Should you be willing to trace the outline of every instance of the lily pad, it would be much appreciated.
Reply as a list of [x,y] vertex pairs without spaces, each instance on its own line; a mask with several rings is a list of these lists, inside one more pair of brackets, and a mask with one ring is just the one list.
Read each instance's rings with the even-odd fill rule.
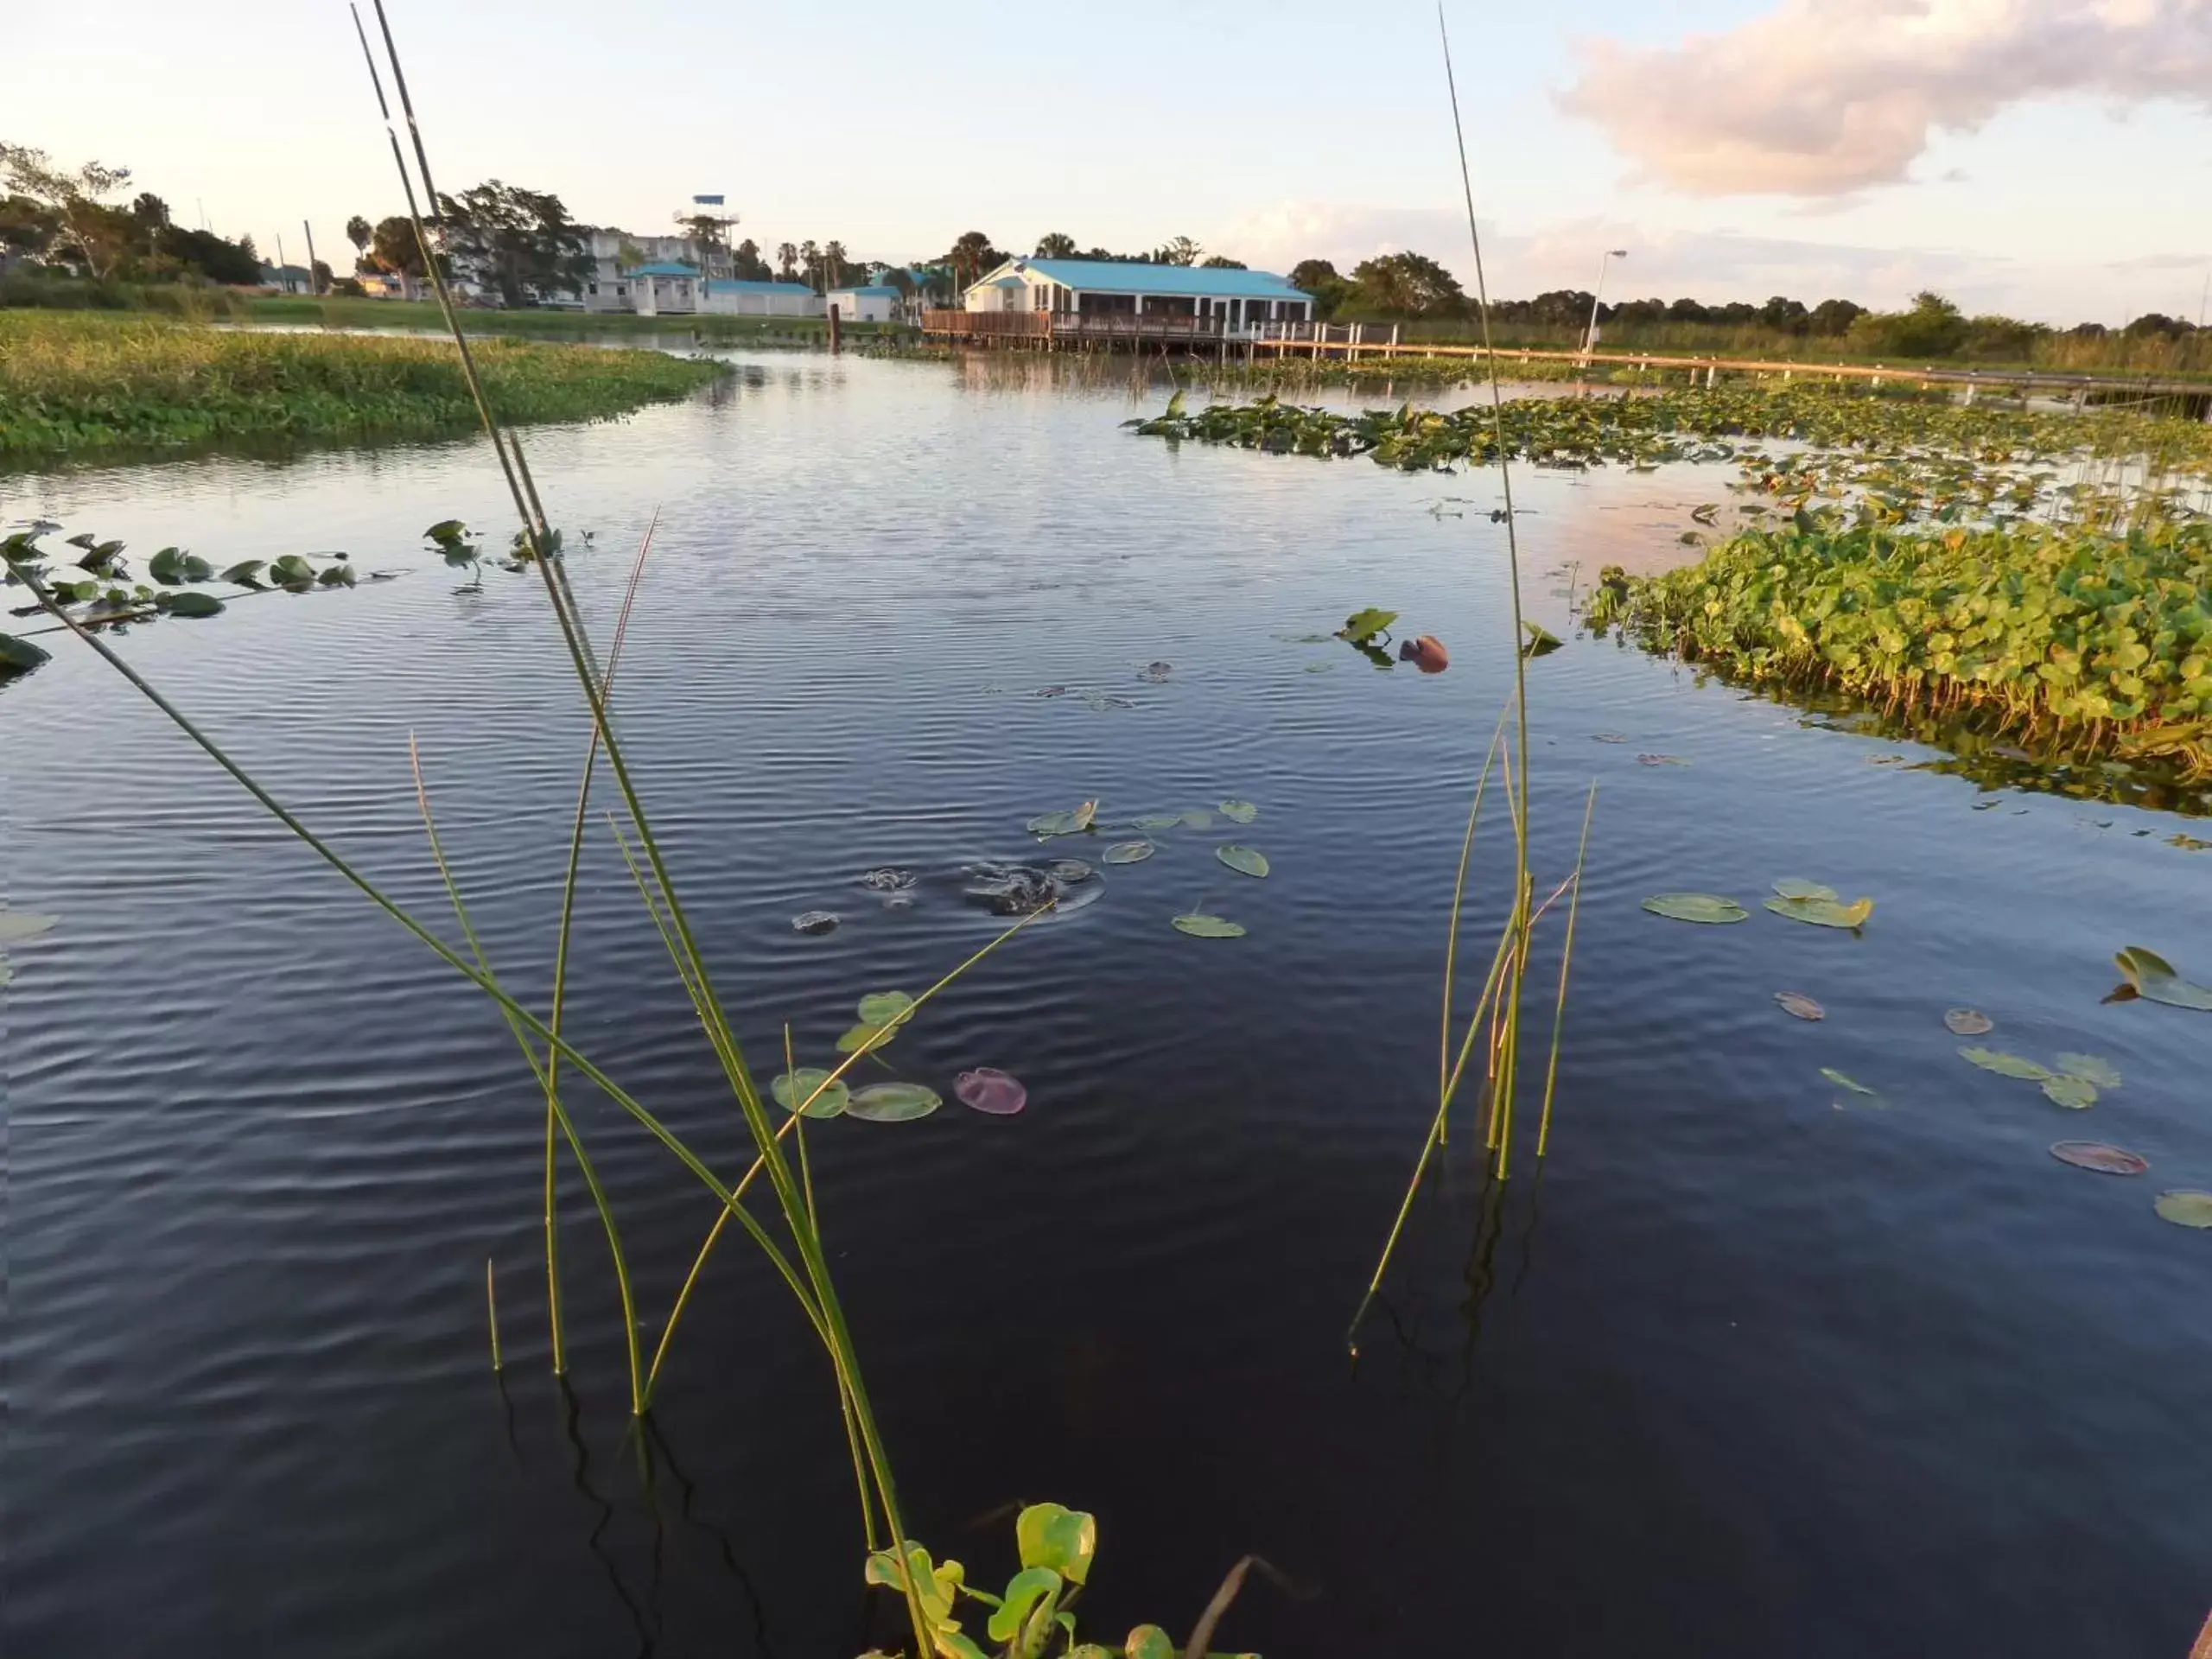
[[1190,809],[1180,814],[1180,823],[1187,827],[1202,830],[1211,828],[1213,822],[1213,814],[1206,809]]
[[1837,890],[1824,885],[1794,878],[1785,878],[1772,883],[1772,891],[1782,899],[1795,900],[1822,900],[1835,902],[1840,899]]
[[163,607],[172,615],[183,618],[205,619],[220,614],[226,609],[221,601],[208,594],[194,591],[188,591],[163,596],[168,601]]
[[1154,1624],[1145,1624],[1132,1630],[1125,1640],[1123,1650],[1127,1659],[1175,1659],[1179,1651],[1164,1629]]
[[28,671],[49,660],[49,654],[41,647],[12,634],[0,632],[0,667],[14,670]]
[[2056,1056],[2057,1070],[2063,1074],[2084,1080],[2102,1089],[2117,1089],[2122,1086],[2123,1076],[2111,1062],[2097,1056],[2070,1052],[2061,1052]]
[[1958,1049],[1960,1056],[1978,1067],[2001,1076],[2040,1083],[2049,1080],[2055,1075],[2037,1063],[2018,1055],[1980,1046],[1967,1046]]
[[1943,1020],[1948,1028],[1955,1034],[1967,1036],[1985,1034],[1994,1029],[1994,1023],[1989,1017],[1977,1010],[1964,1008],[1955,1008],[1945,1012]]
[[851,1027],[839,1037],[836,1045],[837,1052],[849,1054],[881,1047],[893,1039],[896,1033],[895,1027],[861,1023]]
[[1259,808],[1250,802],[1232,798],[1219,802],[1219,810],[1223,817],[1238,824],[1248,825],[1255,821],[1259,814]]
[[9,909],[0,911],[0,944],[17,943],[38,937],[53,928],[58,923],[55,917],[37,912]]
[[1084,833],[1090,826],[1091,817],[1079,811],[1052,812],[1040,815],[1027,821],[1027,827],[1029,832],[1042,838]]
[[1831,899],[1809,898],[1806,899],[1775,898],[1764,901],[1765,909],[1790,919],[1812,925],[1854,930],[1863,926],[1872,912],[1875,905],[1871,897],[1863,897],[1848,906]]
[[1352,613],[1338,636],[1357,644],[1365,642],[1387,631],[1398,618],[1399,613],[1369,607]]
[[1245,937],[1247,931],[1243,925],[1217,915],[1199,912],[1176,915],[1172,918],[1173,925],[1180,931],[1196,937],[1210,938],[1233,938]]
[[804,1067],[777,1076],[772,1083],[772,1095],[785,1109],[811,1118],[831,1118],[846,1111],[850,1096],[843,1080],[830,1081],[830,1073],[821,1068]]
[[1693,763],[1687,758],[1666,753],[1645,753],[1637,754],[1637,763],[1646,766],[1688,766]]
[[893,990],[870,994],[862,997],[857,1006],[858,1018],[865,1024],[880,1027],[887,1027],[902,1022],[910,1016],[914,1005],[914,999],[904,991]]
[[2085,1109],[2094,1105],[2099,1097],[2099,1090],[2094,1084],[2079,1077],[2059,1075],[2044,1078],[2041,1084],[2042,1092],[2055,1103],[2070,1109]]
[[1148,814],[1133,820],[1133,828],[1150,834],[1181,827],[1185,823],[1181,812],[1161,814]]
[[1878,1098],[1878,1091],[1859,1082],[1834,1068],[1822,1067],[1820,1073],[1824,1078],[1857,1096],[1872,1098]]
[[981,1067],[959,1073],[955,1083],[955,1095],[962,1103],[976,1111],[995,1116],[1012,1116],[1023,1110],[1028,1100],[1025,1086],[1010,1075],[996,1068]]
[[864,1121],[890,1122],[912,1121],[932,1114],[943,1104],[940,1095],[923,1085],[900,1080],[871,1085],[851,1093],[846,1107],[846,1116]]
[[2135,1176],[2146,1173],[2151,1166],[2140,1155],[2117,1147],[2093,1141],[2069,1141],[2055,1143],[2049,1149],[2054,1157],[2072,1166],[2098,1173],[2124,1176]]
[[1266,857],[1256,850],[1242,845],[1231,843],[1217,848],[1217,858],[1230,868],[1255,878],[1266,878],[1271,868]]
[[2160,1194],[2154,1203],[2154,1211],[2162,1218],[2177,1225],[2200,1230],[2212,1230],[2212,1192],[2190,1190],[2175,1190]]
[[1779,992],[1775,994],[1775,1001],[1785,1012],[1800,1020],[1817,1022],[1825,1019],[1825,1011],[1821,1005],[1810,997],[1794,992]]
[[1141,840],[1116,843],[1107,848],[1103,855],[1103,862],[1113,865],[1125,865],[1141,861],[1153,856],[1156,849],[1152,842]]
[[2129,946],[2117,954],[2115,961],[2131,988],[2140,997],[2170,1006],[2201,1011],[2212,1011],[2212,989],[2182,980],[2170,963],[2144,947]]
[[1730,897],[1701,893],[1671,893],[1656,895],[1643,901],[1643,908],[1659,915],[1686,922],[1719,925],[1741,922],[1748,919],[1749,912]]

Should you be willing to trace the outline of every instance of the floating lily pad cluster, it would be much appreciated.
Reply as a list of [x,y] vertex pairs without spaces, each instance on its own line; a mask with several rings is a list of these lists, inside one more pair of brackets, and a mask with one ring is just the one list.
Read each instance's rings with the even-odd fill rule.
[[[804,1117],[823,1119],[843,1116],[876,1122],[907,1122],[931,1115],[943,1104],[941,1095],[924,1084],[898,1078],[855,1087],[849,1081],[850,1059],[835,1071],[823,1067],[793,1067],[772,1079],[770,1092],[785,1110]],[[918,1003],[910,994],[896,989],[869,993],[856,1004],[857,1022],[836,1041],[840,1053],[877,1059],[915,1014]],[[996,1069],[986,1067],[960,1073],[953,1089],[957,1097],[977,1111],[997,1116],[1019,1113],[1027,1103],[1027,1090],[1015,1078]]]
[[[0,539],[0,583],[20,588],[41,586],[83,626],[118,628],[168,617],[205,619],[222,613],[226,601],[207,588],[214,584],[241,591],[282,590],[295,593],[357,584],[353,566],[341,557],[320,565],[306,556],[289,555],[275,561],[245,561],[218,571],[209,561],[176,547],[164,547],[147,559],[143,575],[134,574],[123,542],[84,533],[67,538],[70,555],[50,551],[42,539],[61,526],[41,522]],[[35,668],[49,658],[46,649],[17,634],[0,631],[0,677]],[[45,615],[41,607],[35,603],[14,607],[18,617]]]
[[[1207,830],[1215,828],[1217,817],[1235,826],[1249,826],[1258,820],[1261,808],[1249,800],[1229,797],[1211,807],[1139,814],[1125,821],[1102,821],[1097,800],[1088,800],[1071,810],[1044,813],[1027,821],[1027,829],[1042,842],[1066,836],[1137,832],[1143,838],[1110,842],[1100,857],[1109,866],[1131,866],[1151,860],[1160,849],[1155,838],[1179,830]],[[1244,937],[1248,930],[1240,923],[1196,907],[1170,918],[1176,930],[1192,937],[1224,939]],[[1267,879],[1273,866],[1262,851],[1240,842],[1227,842],[1214,848],[1215,860],[1230,871],[1252,879]],[[1375,626],[1387,626],[1387,617]]]
[[[1774,883],[1773,896],[1763,901],[1766,909],[1786,918],[1814,925],[1859,931],[1870,918],[1875,906],[1872,898],[1863,897],[1847,906],[1834,888],[1791,877]],[[1732,897],[1706,893],[1688,892],[1656,894],[1643,901],[1643,909],[1671,919],[1708,925],[1726,925],[1749,920],[1751,912]]]

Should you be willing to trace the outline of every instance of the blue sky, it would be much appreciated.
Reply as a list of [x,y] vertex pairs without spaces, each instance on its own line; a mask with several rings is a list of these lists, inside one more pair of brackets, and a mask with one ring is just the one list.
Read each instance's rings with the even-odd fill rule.
[[[580,219],[658,230],[694,192],[721,190],[761,243],[838,238],[856,256],[931,255],[970,227],[1020,251],[1047,230],[1131,250],[1179,233],[1258,265],[1413,247],[1468,270],[1433,10],[1389,0],[1360,10],[1300,0],[1129,0],[1059,27],[1023,5],[846,0],[836,7],[672,0],[397,0],[392,13],[442,182],[451,189],[490,175],[558,192]],[[1587,285],[1603,248],[1630,249],[1607,292],[1758,300],[1777,292],[1893,306],[1929,284],[1969,305],[2063,321],[2196,310],[2212,247],[2212,0],[1695,0],[1665,7],[1572,0],[1559,4],[1448,4],[1495,293]],[[11,82],[0,138],[130,166],[184,217],[298,256],[302,217],[329,258],[348,214],[395,212],[397,192],[344,3],[290,0],[229,17],[152,0],[112,0],[98,9],[40,7],[10,20]]]

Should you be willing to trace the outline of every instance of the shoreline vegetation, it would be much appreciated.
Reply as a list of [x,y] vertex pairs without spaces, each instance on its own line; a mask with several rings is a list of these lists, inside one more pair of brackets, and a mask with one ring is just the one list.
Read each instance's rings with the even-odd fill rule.
[[[449,345],[435,340],[338,333],[246,332],[137,315],[0,311],[0,468],[238,441],[313,443],[431,437],[473,430],[480,417]],[[514,423],[601,420],[687,396],[725,372],[723,366],[652,350],[575,350],[559,345],[493,338],[478,346],[485,388],[499,418]]]

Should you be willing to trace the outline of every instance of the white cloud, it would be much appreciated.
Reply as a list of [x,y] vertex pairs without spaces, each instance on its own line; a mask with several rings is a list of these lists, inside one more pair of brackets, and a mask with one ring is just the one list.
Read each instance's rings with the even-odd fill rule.
[[1631,48],[1605,41],[1581,48],[1582,75],[1559,99],[1565,111],[1593,120],[1649,178],[1694,195],[1772,194],[1821,197],[1903,179],[1936,129],[1969,132],[2009,104],[2075,93],[2129,102],[2169,97],[2212,110],[2212,0],[1785,0],[1777,10],[1732,30],[1666,47]]

